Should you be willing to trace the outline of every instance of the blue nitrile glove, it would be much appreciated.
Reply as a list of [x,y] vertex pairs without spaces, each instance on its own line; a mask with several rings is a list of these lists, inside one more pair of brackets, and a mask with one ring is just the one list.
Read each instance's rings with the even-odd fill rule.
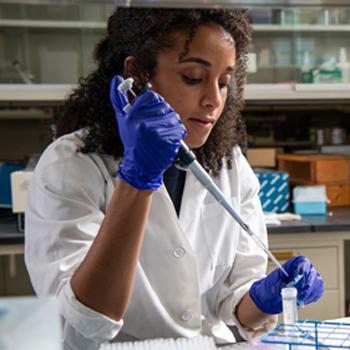
[[117,75],[112,79],[110,89],[110,98],[115,114],[119,129],[119,133],[124,147],[124,155],[118,171],[119,176],[122,180],[139,189],[148,189],[155,190],[162,184],[163,174],[166,169],[172,164],[177,154],[182,139],[186,134],[186,130],[179,116],[160,95],[149,89],[144,90],[136,97],[131,106],[126,113],[123,109],[128,103],[127,95],[121,92],[117,89],[123,78]]
[[298,275],[302,275],[302,278],[293,286],[298,290],[297,299],[305,305],[319,300],[323,293],[323,279],[306,257],[302,256],[298,256],[290,259],[282,265],[290,277],[287,277],[278,267],[267,276],[253,283],[250,289],[249,294],[252,299],[258,308],[265,313],[270,314],[277,314],[282,312],[282,306],[281,289],[287,287],[287,284],[294,280]]

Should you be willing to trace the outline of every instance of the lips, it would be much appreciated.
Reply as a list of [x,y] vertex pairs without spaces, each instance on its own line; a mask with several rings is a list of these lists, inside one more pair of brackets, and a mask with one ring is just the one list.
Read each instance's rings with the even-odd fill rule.
[[199,128],[205,131],[205,132],[209,131],[212,127],[214,123],[215,122],[211,119],[205,118],[191,118],[187,120],[197,128]]
[[205,124],[214,124],[215,120],[214,119],[204,118],[190,118],[190,120],[191,120]]

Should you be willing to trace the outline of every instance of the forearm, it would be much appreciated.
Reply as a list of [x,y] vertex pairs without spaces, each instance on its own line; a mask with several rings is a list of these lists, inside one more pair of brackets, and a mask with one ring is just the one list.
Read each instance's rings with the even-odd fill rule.
[[138,190],[122,181],[118,181],[101,227],[85,258],[75,272],[71,280],[71,286],[78,300],[87,306],[115,320],[120,320],[126,311],[133,287],[137,263],[141,248],[152,197],[152,190]]
[[267,314],[258,309],[253,301],[248,292],[242,299],[238,305],[236,309],[236,316],[241,325],[249,329],[255,330],[264,327],[264,325],[275,322],[277,316],[275,315]]

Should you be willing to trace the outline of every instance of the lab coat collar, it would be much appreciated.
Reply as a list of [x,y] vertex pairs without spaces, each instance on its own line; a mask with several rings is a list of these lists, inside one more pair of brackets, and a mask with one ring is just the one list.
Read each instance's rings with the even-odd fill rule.
[[[185,183],[181,203],[179,217],[178,219],[183,232],[186,232],[189,228],[195,217],[195,213],[203,206],[204,200],[208,192],[203,186],[195,177],[189,170],[186,173]],[[158,189],[157,193],[162,196],[168,201],[172,204],[172,201],[168,193],[164,184]],[[173,214],[175,216],[177,216],[176,212],[174,207]]]

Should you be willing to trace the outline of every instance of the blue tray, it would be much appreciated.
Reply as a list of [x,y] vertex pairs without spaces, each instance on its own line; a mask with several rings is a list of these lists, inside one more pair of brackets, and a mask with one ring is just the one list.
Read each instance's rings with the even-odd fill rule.
[[350,323],[334,322],[326,322],[310,320],[300,320],[294,324],[289,324],[281,323],[276,328],[265,335],[260,339],[262,343],[283,344],[289,345],[289,350],[298,345],[313,347],[316,349],[322,348],[323,349],[327,348],[330,349],[335,348],[350,349]]

